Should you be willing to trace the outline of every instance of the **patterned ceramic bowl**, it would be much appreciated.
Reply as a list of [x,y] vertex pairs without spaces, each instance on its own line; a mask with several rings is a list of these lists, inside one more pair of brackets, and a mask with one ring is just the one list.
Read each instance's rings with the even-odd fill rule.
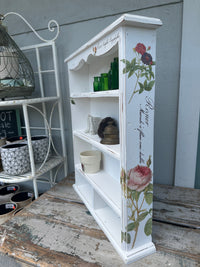
[[30,169],[30,161],[28,148],[27,144],[23,143],[14,143],[12,144],[8,144],[1,147],[1,157],[2,161],[3,169],[6,174],[13,175],[19,175],[29,171]]
[[[47,136],[41,136],[37,135],[39,136],[33,136],[31,137],[33,150],[34,155],[34,159],[35,163],[39,163],[44,161],[46,157],[48,152],[49,142],[49,137]],[[50,155],[50,151],[48,156],[49,157]]]

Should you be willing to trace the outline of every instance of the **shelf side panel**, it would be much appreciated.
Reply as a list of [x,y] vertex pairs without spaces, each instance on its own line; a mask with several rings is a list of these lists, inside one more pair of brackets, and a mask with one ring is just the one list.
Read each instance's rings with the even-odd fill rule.
[[125,90],[121,90],[122,99],[120,108],[122,113],[121,120],[121,131],[124,135],[122,139],[121,150],[121,177],[123,206],[122,239],[122,248],[128,252],[132,250],[136,250],[145,245],[152,242],[151,234],[152,230],[152,212],[153,190],[153,139],[154,117],[154,101],[155,79],[155,65],[156,35],[155,30],[151,29],[124,27],[124,33],[125,47],[120,69]]

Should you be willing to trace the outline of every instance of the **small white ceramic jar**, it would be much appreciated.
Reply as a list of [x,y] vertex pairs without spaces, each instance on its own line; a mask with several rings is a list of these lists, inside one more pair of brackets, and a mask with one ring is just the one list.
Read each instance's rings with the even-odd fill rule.
[[101,153],[100,151],[92,150],[90,151],[85,151],[80,153],[80,158],[82,169],[84,172],[89,173],[95,173],[99,171],[100,169]]

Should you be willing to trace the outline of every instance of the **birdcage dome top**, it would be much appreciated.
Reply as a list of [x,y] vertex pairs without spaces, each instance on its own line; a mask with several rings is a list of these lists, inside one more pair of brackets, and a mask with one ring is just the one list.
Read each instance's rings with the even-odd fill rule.
[[35,86],[34,75],[32,67],[30,63],[27,58],[7,32],[6,27],[0,23],[0,98],[15,97],[22,97],[31,95],[33,91]]

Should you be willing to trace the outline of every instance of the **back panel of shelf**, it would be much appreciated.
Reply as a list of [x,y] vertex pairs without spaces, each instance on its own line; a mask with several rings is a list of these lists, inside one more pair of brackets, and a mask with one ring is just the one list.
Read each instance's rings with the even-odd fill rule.
[[118,125],[119,125],[119,99],[117,98],[84,98],[79,99],[74,99],[75,104],[71,104],[72,123],[73,129],[74,130],[83,130],[83,131],[87,129],[87,121],[88,115],[89,115],[103,119],[106,117],[111,117],[115,119]]
[[80,68],[75,70],[70,70],[69,68],[69,78],[70,92],[71,96],[74,93],[93,92],[93,85],[94,77],[99,76],[103,73],[108,73],[110,66],[111,62],[113,61],[115,57],[118,57],[118,46],[115,46],[107,53],[100,56],[90,55],[87,58],[87,59],[86,63],[83,59],[83,65],[82,63]]
[[[108,154],[101,151],[101,169],[105,171],[105,173],[109,174],[114,180],[120,184],[120,167],[119,160],[114,158],[113,157],[108,155]],[[83,140],[76,136],[74,136],[74,153],[75,165],[80,164],[80,153],[84,151],[91,150],[99,150],[86,141]]]

